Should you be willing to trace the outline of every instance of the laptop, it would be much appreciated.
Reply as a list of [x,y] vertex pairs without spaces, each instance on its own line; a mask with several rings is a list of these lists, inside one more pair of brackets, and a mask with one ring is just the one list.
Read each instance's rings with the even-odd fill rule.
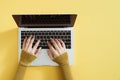
[[45,65],[50,66],[58,66],[58,64],[52,61],[47,54],[47,51],[48,47],[46,42],[51,40],[49,39],[52,38],[62,39],[64,42],[65,43],[68,54],[69,61],[70,65],[73,65],[74,61],[74,49],[73,45],[74,39],[73,28],[77,15],[78,14],[15,14],[13,15],[12,15],[14,20],[16,23],[18,27],[18,59],[19,61],[20,57],[23,41],[26,36],[29,37],[30,35],[34,35],[35,36],[35,40],[33,44],[34,45],[37,40],[40,39],[41,41],[39,46],[37,46],[39,47],[37,48],[42,47],[42,49],[41,53],[38,58],[34,61],[32,62],[30,66],[41,66]]

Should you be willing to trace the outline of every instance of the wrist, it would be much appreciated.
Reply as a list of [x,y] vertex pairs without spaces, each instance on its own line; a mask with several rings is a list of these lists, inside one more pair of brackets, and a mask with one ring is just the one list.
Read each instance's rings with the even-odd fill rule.
[[30,63],[36,59],[36,56],[32,55],[32,54],[27,52],[23,50],[21,52],[20,63],[19,64],[24,66],[28,66]]
[[60,66],[65,65],[69,65],[68,56],[66,51],[65,53],[64,53],[61,55],[53,59],[53,61],[59,64]]

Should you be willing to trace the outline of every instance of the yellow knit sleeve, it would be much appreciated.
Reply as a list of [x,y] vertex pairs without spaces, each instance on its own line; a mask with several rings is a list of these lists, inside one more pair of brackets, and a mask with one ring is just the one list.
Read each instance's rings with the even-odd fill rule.
[[69,65],[67,52],[53,59],[53,61],[59,64],[60,66],[68,64]]
[[17,70],[15,77],[15,79],[13,80],[24,80],[25,70],[26,72],[27,67],[30,63],[36,59],[36,56],[32,55],[32,54],[27,52],[23,50],[21,52],[20,60]]
[[55,62],[59,64],[63,74],[64,80],[73,80],[73,78],[71,72],[69,63],[68,58],[67,52],[59,56],[52,60]]
[[33,55],[32,54],[27,52],[23,50],[22,50],[20,58],[20,65],[27,66],[38,57],[35,56]]

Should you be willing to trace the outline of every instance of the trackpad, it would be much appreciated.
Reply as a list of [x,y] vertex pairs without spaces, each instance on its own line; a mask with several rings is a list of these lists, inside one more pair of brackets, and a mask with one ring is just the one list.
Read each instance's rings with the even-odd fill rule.
[[54,66],[58,66],[58,64],[52,61],[49,57],[47,53],[47,49],[42,49],[41,53],[40,54],[36,60],[31,63],[31,66],[41,66],[45,65]]

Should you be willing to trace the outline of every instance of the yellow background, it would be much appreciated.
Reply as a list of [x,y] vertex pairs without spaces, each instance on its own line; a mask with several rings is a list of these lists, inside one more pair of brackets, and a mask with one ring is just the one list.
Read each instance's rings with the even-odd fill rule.
[[[17,57],[18,51],[17,53],[18,48],[17,41],[18,38],[17,31],[18,28],[14,21],[12,17],[12,14],[28,14],[59,13],[74,13],[78,14],[74,29],[75,34],[74,41],[75,63],[72,67],[71,66],[74,79],[75,80],[120,80],[120,0],[0,0],[0,80],[12,80],[15,74],[15,72],[17,68]],[[62,77],[60,71],[58,67],[49,67],[45,66],[47,67],[29,67],[26,72],[25,76],[25,80],[62,80]]]

